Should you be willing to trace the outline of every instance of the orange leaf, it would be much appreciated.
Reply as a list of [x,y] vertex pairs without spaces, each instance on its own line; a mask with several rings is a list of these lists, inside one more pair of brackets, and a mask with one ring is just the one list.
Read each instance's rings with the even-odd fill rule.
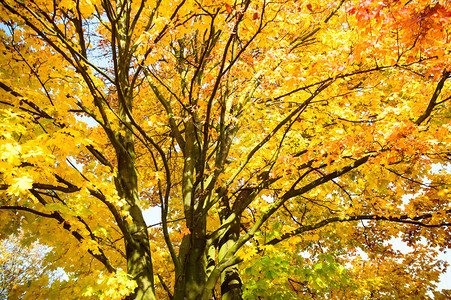
[[226,3],[225,2],[225,6],[228,14],[229,13],[230,14],[233,10],[232,6],[230,4]]
[[183,236],[191,234],[190,230],[188,229],[190,228],[184,228],[181,233],[181,237],[183,237]]

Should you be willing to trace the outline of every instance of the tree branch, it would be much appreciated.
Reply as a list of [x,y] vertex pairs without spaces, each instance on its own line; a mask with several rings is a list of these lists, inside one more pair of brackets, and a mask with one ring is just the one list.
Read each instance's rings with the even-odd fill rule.
[[424,121],[430,116],[434,108],[437,104],[437,100],[441,92],[445,82],[450,76],[451,72],[445,71],[444,71],[442,77],[438,83],[432,97],[426,110],[415,122],[415,124],[419,126]]
[[3,205],[5,206],[0,206],[0,209],[11,210],[17,210],[29,212],[36,215],[44,217],[49,218],[57,219],[55,214],[54,213],[50,214],[38,211],[31,208],[20,206],[13,206]]
[[[363,220],[387,221],[408,224],[417,225],[422,227],[433,228],[440,227],[451,226],[451,223],[446,222],[435,224],[427,224],[420,221],[434,217],[432,214],[426,214],[418,216],[410,219],[407,215],[403,215],[399,217],[381,216],[373,214],[371,215],[348,216],[346,217],[335,217],[324,220],[319,222],[315,224],[300,227],[296,229],[286,233],[279,237],[269,241],[264,245],[274,245],[293,236],[298,235],[305,232],[314,230],[325,226],[332,223],[339,222],[349,222]],[[451,210],[447,210],[446,213],[450,215]]]

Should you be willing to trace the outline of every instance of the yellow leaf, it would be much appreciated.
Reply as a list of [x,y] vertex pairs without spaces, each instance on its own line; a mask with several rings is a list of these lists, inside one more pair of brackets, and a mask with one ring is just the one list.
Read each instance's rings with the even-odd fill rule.
[[21,193],[28,190],[28,189],[32,188],[33,179],[27,176],[23,176],[23,177],[13,179],[13,183],[8,189],[8,194],[13,195],[17,196]]

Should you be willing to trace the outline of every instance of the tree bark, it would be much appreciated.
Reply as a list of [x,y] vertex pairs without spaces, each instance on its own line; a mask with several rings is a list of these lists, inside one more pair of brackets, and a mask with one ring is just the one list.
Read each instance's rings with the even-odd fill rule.
[[[242,282],[240,276],[239,270],[237,266],[232,266],[225,269],[221,274],[220,280],[221,284],[221,300],[242,300]],[[240,214],[235,219],[232,224],[229,225],[229,228],[219,241],[219,247],[218,259],[221,261],[234,243],[238,240],[240,229]],[[228,199],[223,199],[221,205],[220,218],[222,224],[231,215],[232,211],[229,206]]]
[[127,204],[122,208],[130,215],[132,221],[127,223],[125,235],[125,242],[127,265],[127,272],[136,282],[138,286],[134,291],[127,299],[140,300],[151,300],[155,299],[153,270],[148,232],[139,203],[138,188],[138,179],[136,165],[136,158],[134,146],[134,136],[132,120],[133,100],[133,92],[129,82],[130,60],[131,56],[130,51],[130,21],[131,3],[127,1],[119,1],[117,4],[117,31],[113,30],[112,34],[117,42],[117,49],[112,50],[117,52],[117,58],[118,62],[115,67],[117,96],[119,101],[119,125],[120,131],[116,134],[118,143],[115,147],[118,163],[118,175],[115,183],[120,197],[125,200]]

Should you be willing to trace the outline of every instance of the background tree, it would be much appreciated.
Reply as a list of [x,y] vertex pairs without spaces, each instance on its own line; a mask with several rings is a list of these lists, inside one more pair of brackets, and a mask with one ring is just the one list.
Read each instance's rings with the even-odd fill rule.
[[15,236],[11,235],[0,244],[0,297],[3,299],[23,299],[27,296],[27,299],[38,298],[43,298],[50,295],[50,291],[45,287],[49,280],[54,281],[59,279],[59,273],[52,269],[52,262],[45,261],[45,253],[50,250],[37,243],[26,245],[27,241],[23,235]]
[[[449,203],[450,93],[449,3],[422,1],[205,1],[0,0],[0,70],[0,168],[1,222],[2,230],[21,230],[52,248],[51,258],[68,274],[68,281],[51,285],[62,296],[144,299],[164,298],[179,299],[241,299],[244,290],[246,298],[257,296],[342,298],[351,294],[357,297],[426,297],[445,267],[434,259],[434,252],[449,248]],[[149,229],[142,212],[153,206],[161,207],[161,226]],[[415,250],[403,256],[385,243],[398,236]],[[360,250],[367,254],[369,259],[359,259]]]

